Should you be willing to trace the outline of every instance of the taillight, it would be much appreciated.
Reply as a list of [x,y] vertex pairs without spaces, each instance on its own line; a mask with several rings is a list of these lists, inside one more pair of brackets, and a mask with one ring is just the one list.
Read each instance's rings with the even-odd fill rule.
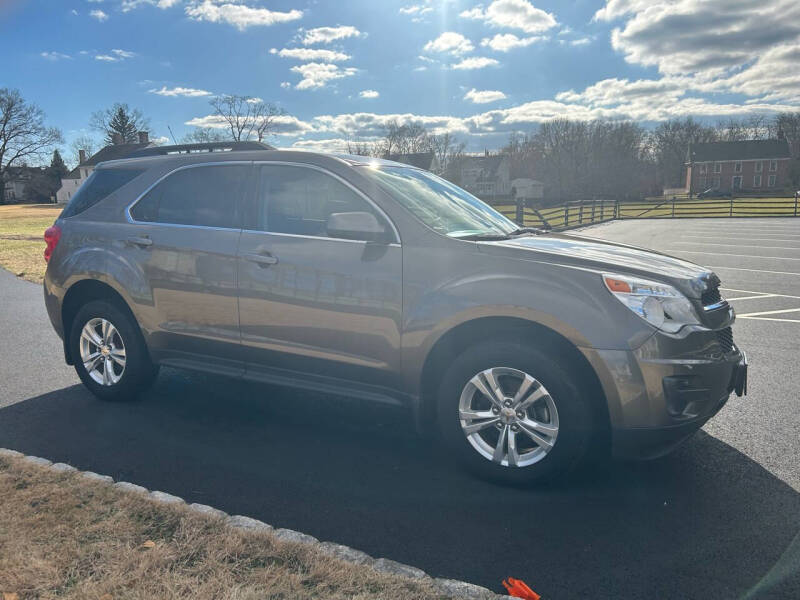
[[46,262],[50,259],[52,254],[60,239],[61,235],[61,230],[59,226],[53,225],[45,230],[44,234],[44,238],[46,242],[46,247],[44,251],[44,258]]

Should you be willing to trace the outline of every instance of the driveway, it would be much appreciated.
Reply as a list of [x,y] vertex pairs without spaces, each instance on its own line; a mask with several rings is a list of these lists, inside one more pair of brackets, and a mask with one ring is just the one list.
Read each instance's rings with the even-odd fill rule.
[[[792,323],[742,319],[735,328],[737,341],[748,350],[754,364],[750,397],[734,400],[701,432],[672,456],[650,463],[619,463],[587,469],[559,485],[530,491],[488,485],[454,468],[437,444],[416,438],[407,414],[392,408],[165,369],[154,388],[139,403],[106,405],[93,399],[63,363],[60,346],[43,310],[40,288],[0,271],[0,445],[112,476],[268,522],[421,567],[433,575],[468,580],[500,591],[500,580],[509,575],[522,578],[546,598],[735,598],[762,582],[762,597],[800,598],[799,556],[800,504],[797,452],[798,385],[793,362],[798,338],[786,330]],[[601,235],[626,240],[634,233],[609,229]],[[781,564],[789,577],[768,573],[789,547]],[[776,293],[800,296],[774,282]]]

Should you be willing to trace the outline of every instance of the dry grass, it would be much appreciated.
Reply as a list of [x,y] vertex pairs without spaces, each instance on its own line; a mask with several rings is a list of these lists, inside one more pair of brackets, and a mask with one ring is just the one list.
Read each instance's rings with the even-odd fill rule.
[[52,224],[60,213],[63,206],[49,205],[0,205],[0,266],[25,279],[38,283],[42,282],[46,266],[43,256],[45,244],[43,238],[44,230]]
[[427,581],[418,581],[380,573],[367,566],[351,565],[328,556],[310,546],[279,541],[270,532],[245,532],[228,528],[221,519],[195,514],[184,506],[158,504],[138,494],[120,491],[107,484],[89,481],[76,474],[63,474],[14,458],[0,457],[0,595],[29,599],[169,599],[173,598],[246,600],[323,598],[328,599],[429,599],[445,597]]

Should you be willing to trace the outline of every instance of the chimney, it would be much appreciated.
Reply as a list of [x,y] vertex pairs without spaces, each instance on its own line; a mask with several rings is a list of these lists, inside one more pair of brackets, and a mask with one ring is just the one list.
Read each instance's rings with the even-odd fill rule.
[[488,149],[485,149],[485,157],[489,157],[489,153]]
[[121,145],[123,142],[123,138],[121,134],[117,133],[113,133],[112,136],[112,144],[115,145]]
[[138,133],[139,143],[142,144],[148,144],[149,142],[149,132],[145,131],[139,131]]
[[79,164],[81,164],[85,163],[86,159],[86,151],[80,148],[79,153]]

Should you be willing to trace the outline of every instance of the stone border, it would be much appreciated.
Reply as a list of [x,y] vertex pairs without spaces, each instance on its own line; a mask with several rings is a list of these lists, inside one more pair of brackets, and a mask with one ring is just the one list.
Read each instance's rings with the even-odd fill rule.
[[160,491],[150,491],[143,487],[129,482],[122,481],[114,482],[112,477],[87,471],[81,471],[65,463],[53,463],[47,459],[28,455],[12,450],[0,447],[0,457],[19,458],[31,464],[47,468],[60,473],[73,473],[93,482],[107,484],[126,492],[140,494],[155,502],[176,505],[184,505],[193,512],[216,518],[224,519],[227,526],[244,531],[267,531],[282,541],[308,545],[321,552],[339,560],[359,565],[368,565],[378,572],[421,580],[428,579],[443,593],[455,598],[469,600],[492,600],[509,599],[511,596],[499,595],[486,588],[458,580],[439,578],[432,578],[421,569],[385,558],[376,559],[359,550],[333,542],[321,542],[314,537],[297,531],[281,528],[277,529],[261,521],[242,515],[229,515],[223,511],[206,505],[194,503],[187,505],[182,498]]

